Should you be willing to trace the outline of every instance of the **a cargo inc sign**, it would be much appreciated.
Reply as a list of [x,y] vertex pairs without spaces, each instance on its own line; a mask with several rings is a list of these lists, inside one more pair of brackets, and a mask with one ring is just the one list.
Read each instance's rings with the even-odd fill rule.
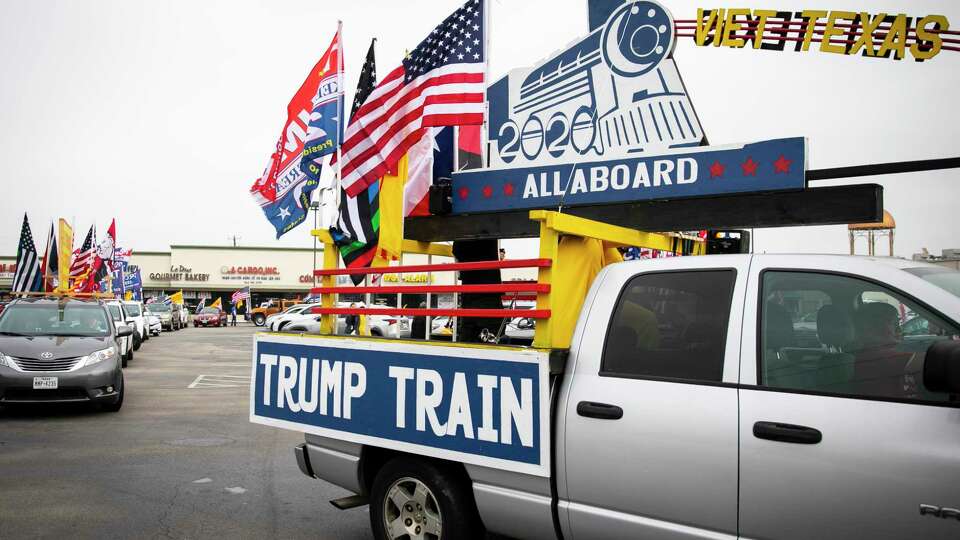
[[803,137],[725,146],[705,146],[704,131],[672,57],[676,36],[673,18],[663,6],[653,1],[613,2],[604,22],[589,34],[535,66],[514,70],[488,87],[490,167],[453,174],[453,214],[610,203],[804,188],[806,156]]
[[549,475],[548,358],[544,351],[518,350],[512,351],[386,343],[334,338],[303,339],[278,336],[259,335],[254,337],[250,413],[253,422],[436,457],[543,476]]
[[226,281],[240,281],[244,283],[263,283],[281,280],[280,272],[277,266],[223,266],[220,270],[222,279]]

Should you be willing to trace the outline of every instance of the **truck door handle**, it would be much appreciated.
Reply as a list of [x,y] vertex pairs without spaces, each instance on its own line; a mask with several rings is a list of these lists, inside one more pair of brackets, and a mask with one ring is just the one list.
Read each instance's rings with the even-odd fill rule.
[[580,401],[577,406],[577,413],[581,416],[591,418],[615,420],[622,418],[623,414],[622,408],[618,406],[603,403],[584,401]]
[[755,437],[762,439],[784,442],[802,444],[816,444],[822,441],[822,433],[816,429],[804,426],[764,421],[757,421],[753,427],[753,433]]

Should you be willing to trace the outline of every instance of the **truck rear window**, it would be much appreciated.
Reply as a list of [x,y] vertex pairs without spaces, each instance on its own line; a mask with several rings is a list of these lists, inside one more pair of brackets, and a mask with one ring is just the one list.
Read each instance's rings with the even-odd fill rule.
[[602,364],[601,373],[616,376],[645,376],[706,381],[720,381],[722,377],[726,335],[736,272],[732,270],[712,270],[706,271],[671,272],[640,274],[629,281],[620,297],[609,326]]

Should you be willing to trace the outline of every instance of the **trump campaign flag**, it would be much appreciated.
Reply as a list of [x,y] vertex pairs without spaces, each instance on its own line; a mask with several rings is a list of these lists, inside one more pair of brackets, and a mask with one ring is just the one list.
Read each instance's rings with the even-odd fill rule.
[[[335,150],[339,143],[340,133],[339,122],[342,115],[336,109],[342,110],[342,88],[341,81],[343,65],[341,56],[340,33],[339,28],[328,49],[314,67],[287,107],[288,116],[275,150],[271,157],[262,177],[256,181],[250,189],[251,194],[275,229],[277,239],[304,221],[309,207],[311,193],[318,186],[319,158]],[[309,163],[302,169],[301,165],[305,152],[309,157]],[[310,144],[309,149],[305,143],[309,138]]]

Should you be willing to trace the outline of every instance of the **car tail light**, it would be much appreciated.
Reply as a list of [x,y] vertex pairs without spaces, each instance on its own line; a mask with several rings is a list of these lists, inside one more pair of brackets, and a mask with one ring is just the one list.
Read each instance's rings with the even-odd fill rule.
[[399,321],[396,319],[385,319],[386,323],[389,325],[393,325],[397,323]]

